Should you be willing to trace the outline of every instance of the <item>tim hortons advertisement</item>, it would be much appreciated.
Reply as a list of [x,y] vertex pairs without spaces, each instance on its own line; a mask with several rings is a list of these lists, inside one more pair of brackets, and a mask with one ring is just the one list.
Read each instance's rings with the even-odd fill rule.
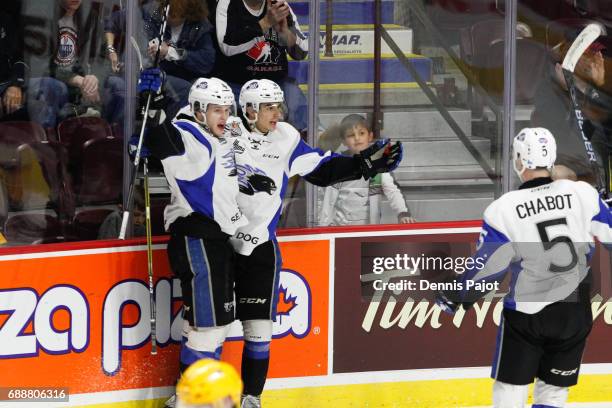
[[[453,316],[446,314],[434,303],[435,293],[450,271],[460,271],[486,261],[474,257],[478,234],[434,234],[383,237],[336,238],[335,242],[334,333],[334,345],[333,372],[338,373],[413,369],[487,366],[491,364],[495,346],[495,340],[503,306],[503,297],[509,292],[508,277],[496,287],[473,287],[487,295],[466,312],[460,310]],[[594,328],[589,338],[584,363],[612,363],[612,350],[608,345],[612,332],[612,306],[610,254],[598,245],[593,258],[593,279],[591,302],[594,318]]]
[[[150,305],[146,253],[142,248],[109,248],[43,253],[0,256],[0,383],[4,387],[68,387],[71,394],[146,388],[173,385],[178,372],[178,355],[182,324],[180,282],[171,276],[165,249],[161,246],[154,250],[155,288],[158,354],[150,355]],[[274,326],[273,358],[270,373],[272,377],[304,376],[325,374],[327,370],[329,241],[280,244],[285,263],[280,278],[279,314]],[[240,328],[236,326],[223,356],[238,365],[241,354]]]

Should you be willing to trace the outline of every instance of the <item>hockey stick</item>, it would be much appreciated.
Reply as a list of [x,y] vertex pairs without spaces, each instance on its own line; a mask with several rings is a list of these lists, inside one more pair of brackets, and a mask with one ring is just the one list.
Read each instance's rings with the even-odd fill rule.
[[[157,354],[156,345],[156,306],[154,289],[153,268],[153,263],[151,221],[151,213],[148,168],[148,159],[145,157],[143,161],[143,175],[145,206],[145,223],[147,250],[148,285],[150,298],[150,315],[151,337],[151,343],[152,345],[151,352],[152,356]],[[140,73],[143,69],[143,60],[139,45],[133,36],[129,40],[136,51],[139,63]]]
[[568,51],[563,61],[562,66],[563,73],[569,93],[577,125],[585,147],[586,152],[594,174],[596,178],[597,188],[602,198],[606,199],[608,195],[608,191],[597,160],[597,156],[592,144],[585,135],[584,130],[584,117],[579,105],[578,100],[574,75],[574,71],[577,64],[581,57],[591,44],[600,36],[605,34],[605,28],[601,25],[593,22],[583,29],[574,41]]
[[[144,138],[144,134],[146,127],[152,95],[153,94],[149,92],[143,116],[143,120],[139,136],[139,139],[134,160],[132,179],[128,195],[127,204],[123,214],[121,227],[119,237],[119,239],[125,239],[129,218],[129,216],[133,202],[134,189],[137,177],[138,168],[140,163],[142,146]],[[159,63],[159,57],[164,34],[170,7],[170,3],[169,0],[162,15],[162,21],[158,38],[158,46],[155,57],[153,66],[157,67]]]
[[[150,199],[148,173],[148,161],[145,156],[143,163],[145,206],[145,224],[146,232],[148,283],[150,299],[151,355],[157,355],[156,332],[156,305],[154,288],[152,243],[151,222]],[[149,91],[143,116],[137,149],[134,161],[133,174],[125,210],[123,214],[122,222],[119,239],[125,239],[130,213],[132,209],[136,182],[147,120],[149,115],[149,111],[152,95]],[[162,22],[158,39],[158,46],[153,65],[158,67],[161,46],[165,30],[170,7],[169,0],[162,15]],[[143,69],[142,56],[138,45],[135,39],[131,36],[130,40],[137,52],[141,72]]]

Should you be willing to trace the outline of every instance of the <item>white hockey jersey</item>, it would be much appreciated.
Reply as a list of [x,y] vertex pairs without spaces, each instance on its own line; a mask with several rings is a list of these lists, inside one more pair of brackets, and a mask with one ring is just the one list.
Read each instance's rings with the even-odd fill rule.
[[255,247],[275,237],[275,232],[282,208],[282,202],[289,178],[295,175],[307,175],[323,163],[336,155],[313,148],[301,140],[299,133],[289,123],[279,122],[275,130],[264,135],[256,131],[250,132],[245,128],[241,121],[233,122],[234,133],[240,133],[239,141],[234,147],[240,192],[238,203],[249,223],[239,228],[230,240],[236,251],[244,255],[250,255]]
[[492,203],[485,211],[476,257],[480,257],[485,260],[483,269],[468,270],[460,277],[465,290],[468,279],[475,282],[490,281],[501,281],[508,272],[512,273],[509,293],[504,298],[504,307],[530,314],[536,313],[549,304],[563,300],[573,293],[589,272],[588,264],[594,248],[594,237],[598,238],[609,250],[612,245],[612,213],[606,204],[600,199],[596,190],[586,183],[563,180],[552,181],[548,178],[538,178],[523,184],[520,190],[507,193]]
[[206,131],[194,121],[188,118],[191,114],[191,109],[187,106],[180,111],[172,122],[173,126],[179,131],[184,145],[184,152],[179,155],[171,155],[161,160],[171,192],[171,202],[164,210],[165,227],[168,231],[170,226],[178,217],[187,216],[193,212],[198,212],[218,223],[222,231],[230,235],[234,234],[237,228],[246,224],[247,220],[238,207],[237,200],[239,190],[235,165],[233,145],[235,138],[229,132],[222,138],[215,137]]

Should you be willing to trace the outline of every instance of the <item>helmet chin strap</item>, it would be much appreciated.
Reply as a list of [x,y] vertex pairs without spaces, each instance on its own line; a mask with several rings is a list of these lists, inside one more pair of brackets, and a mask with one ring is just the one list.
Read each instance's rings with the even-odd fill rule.
[[526,169],[527,169],[526,166],[522,165],[522,167],[520,170],[518,169],[516,163],[516,159],[513,163],[513,168],[518,177],[521,182],[524,182],[523,177],[523,175]]
[[[201,109],[196,112],[194,110],[193,115],[193,116],[196,122],[206,129],[206,130],[210,132],[211,130],[207,124],[206,120],[206,116],[204,112],[203,114]],[[198,119],[197,112],[201,112],[204,119],[202,120]],[[193,111],[193,106],[192,109]]]

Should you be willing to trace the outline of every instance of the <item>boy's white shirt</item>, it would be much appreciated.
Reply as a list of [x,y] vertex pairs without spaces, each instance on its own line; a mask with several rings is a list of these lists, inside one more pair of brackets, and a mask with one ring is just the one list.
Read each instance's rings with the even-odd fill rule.
[[[379,224],[381,220],[381,208],[382,198],[380,193],[372,194],[370,182],[362,178],[358,180],[339,183],[326,188],[321,206],[319,224],[323,226],[334,225],[361,225],[365,223],[374,224]],[[389,202],[396,215],[408,211],[403,195],[395,183],[390,173],[381,173],[381,184],[382,192]],[[354,199],[346,200],[346,195],[353,193]],[[343,192],[348,193],[338,201]],[[358,216],[350,217],[349,212]],[[361,211],[361,217],[357,211]]]

